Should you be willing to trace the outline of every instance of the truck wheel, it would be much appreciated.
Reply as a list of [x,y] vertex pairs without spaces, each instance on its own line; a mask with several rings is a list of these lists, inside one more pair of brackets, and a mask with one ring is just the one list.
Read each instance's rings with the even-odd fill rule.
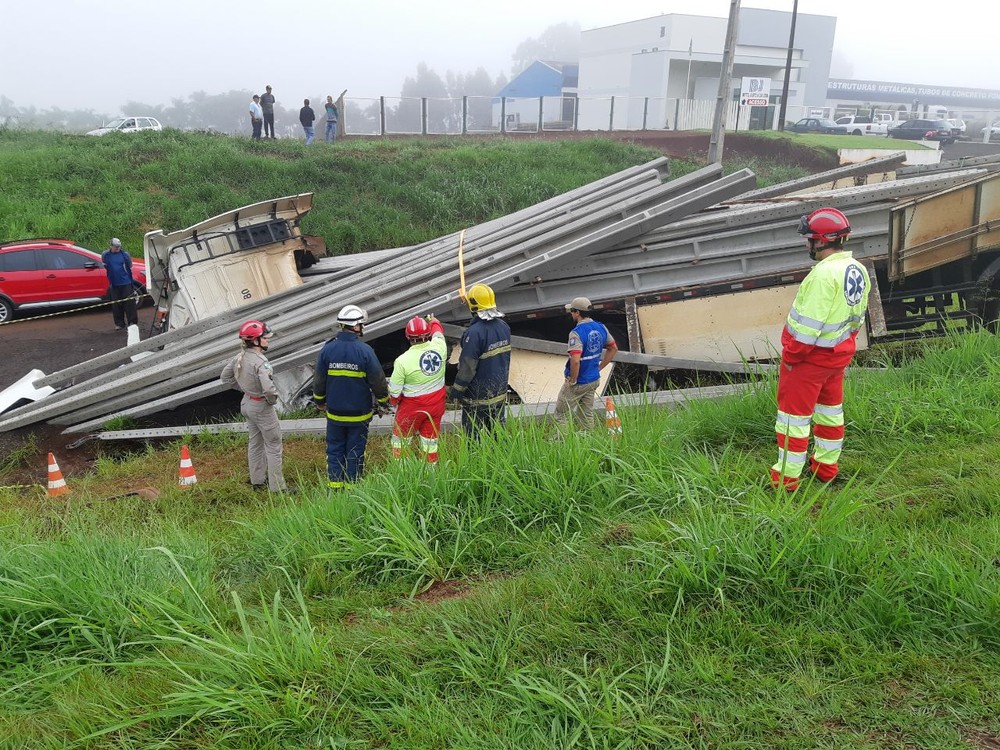
[[13,305],[6,299],[0,296],[0,323],[5,323],[11,321],[14,316],[14,312]]
[[858,136],[863,135],[862,131],[859,129],[854,129],[856,130],[852,131],[852,135]]

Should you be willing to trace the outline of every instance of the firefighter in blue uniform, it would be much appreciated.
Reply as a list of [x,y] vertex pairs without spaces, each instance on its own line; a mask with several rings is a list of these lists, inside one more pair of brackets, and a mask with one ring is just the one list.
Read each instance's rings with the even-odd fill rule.
[[449,393],[450,398],[459,400],[462,405],[462,426],[468,436],[476,438],[481,429],[491,429],[495,424],[505,424],[508,385],[511,351],[510,328],[497,308],[494,292],[489,286],[479,283],[470,288],[466,297],[466,301],[473,315],[472,322],[461,339],[461,353],[457,374]]
[[389,412],[389,397],[387,381],[380,363],[372,348],[360,340],[367,317],[366,312],[356,305],[347,305],[339,311],[337,321],[341,328],[340,332],[325,344],[318,357],[313,383],[313,400],[317,408],[324,409],[327,417],[327,454],[329,485],[330,489],[341,489],[356,481],[363,474],[365,452],[370,422],[374,413],[383,414]]

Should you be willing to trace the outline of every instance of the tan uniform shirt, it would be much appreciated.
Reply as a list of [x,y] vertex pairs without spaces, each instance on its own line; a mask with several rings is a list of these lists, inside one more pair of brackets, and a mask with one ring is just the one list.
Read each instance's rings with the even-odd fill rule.
[[246,349],[238,354],[225,365],[220,378],[224,384],[237,387],[251,398],[263,398],[267,403],[272,405],[277,402],[278,394],[273,379],[272,366],[262,352],[255,349]]

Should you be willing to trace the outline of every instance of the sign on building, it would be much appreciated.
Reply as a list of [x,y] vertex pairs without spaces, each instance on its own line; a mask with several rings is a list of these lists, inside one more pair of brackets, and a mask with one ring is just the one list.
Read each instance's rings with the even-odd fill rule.
[[744,76],[742,79],[740,95],[740,102],[741,106],[767,106],[769,102],[769,97],[771,85],[771,78],[750,77]]

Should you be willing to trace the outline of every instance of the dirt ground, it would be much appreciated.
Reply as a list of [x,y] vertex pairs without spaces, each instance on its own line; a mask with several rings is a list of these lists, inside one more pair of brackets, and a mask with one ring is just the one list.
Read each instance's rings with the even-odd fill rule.
[[[126,344],[125,332],[114,330],[111,314],[107,307],[91,310],[78,310],[52,316],[14,322],[0,327],[0,390],[9,386],[33,369],[39,369],[48,374],[108,352]],[[91,441],[73,449],[67,446],[79,439],[81,435],[63,435],[61,426],[43,424],[9,432],[0,432],[0,466],[6,456],[33,437],[39,454],[28,466],[20,467],[0,475],[0,486],[21,483],[37,483],[46,481],[46,452],[53,451],[65,476],[70,476],[87,471],[102,448],[100,441]],[[572,133],[523,134],[511,137],[555,139],[604,137],[637,144],[660,151],[663,155],[705,162],[708,150],[710,134],[701,132],[667,132]],[[755,157],[797,163],[813,172],[836,167],[835,158],[825,159],[817,152],[780,140],[770,141],[730,132],[725,136],[724,151],[728,156]],[[140,328],[143,338],[147,338],[154,312],[149,304],[139,310]],[[162,424],[183,424],[186,414],[175,412],[158,421]]]

